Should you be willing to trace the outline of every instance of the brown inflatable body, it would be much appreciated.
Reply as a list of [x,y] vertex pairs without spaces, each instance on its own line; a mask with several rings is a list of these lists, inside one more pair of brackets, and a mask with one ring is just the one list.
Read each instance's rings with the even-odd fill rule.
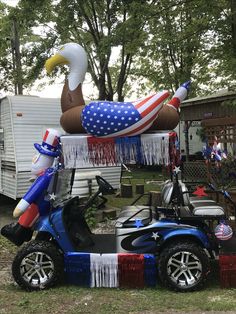
[[179,121],[179,114],[177,110],[167,104],[168,105],[164,105],[160,111],[159,110],[158,116],[154,121],[152,125],[149,130],[153,130],[151,131],[158,130],[173,130],[178,125]]
[[68,133],[74,134],[77,133],[86,133],[86,132],[82,126],[81,116],[85,103],[83,97],[81,84],[79,84],[77,88],[73,91],[69,90],[68,84],[67,80],[64,85],[61,97],[61,103],[62,115],[60,119],[60,123],[63,129]]

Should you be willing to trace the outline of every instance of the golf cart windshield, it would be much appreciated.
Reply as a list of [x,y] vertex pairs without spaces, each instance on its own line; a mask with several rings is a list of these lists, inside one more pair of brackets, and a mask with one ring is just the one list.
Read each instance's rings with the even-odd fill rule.
[[57,207],[63,203],[71,197],[71,193],[74,177],[74,170],[72,169],[62,169],[57,171],[54,175],[54,177],[49,186],[48,191],[49,195],[52,195],[51,199],[53,200],[53,207]]

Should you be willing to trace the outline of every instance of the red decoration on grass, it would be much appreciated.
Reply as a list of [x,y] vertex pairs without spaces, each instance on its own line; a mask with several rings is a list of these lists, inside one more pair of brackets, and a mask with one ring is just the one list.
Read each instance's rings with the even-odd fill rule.
[[219,255],[220,277],[220,284],[221,288],[236,288],[236,257],[235,253],[223,253]]
[[118,257],[119,282],[119,286],[123,288],[143,288],[144,286],[144,255],[140,254],[130,255],[132,254],[119,254]]
[[193,193],[193,194],[198,196],[199,197],[208,196],[205,192],[205,187],[196,186],[198,187],[196,189]]

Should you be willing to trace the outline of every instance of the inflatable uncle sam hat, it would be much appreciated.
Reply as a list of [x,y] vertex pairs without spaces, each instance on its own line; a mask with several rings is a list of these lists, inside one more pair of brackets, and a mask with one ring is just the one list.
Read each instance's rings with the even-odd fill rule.
[[43,138],[43,140],[42,145],[36,143],[34,145],[38,152],[32,159],[31,170],[32,178],[31,176],[30,181],[35,179],[38,176],[44,173],[45,170],[53,165],[55,157],[59,156],[59,138],[60,134],[57,130],[51,129],[47,129]]
[[41,145],[37,143],[34,144],[35,148],[37,149],[40,154],[46,155],[51,157],[55,157],[59,156],[60,152],[59,151],[59,140],[60,134],[57,130],[53,129],[47,129],[44,135],[42,145]]

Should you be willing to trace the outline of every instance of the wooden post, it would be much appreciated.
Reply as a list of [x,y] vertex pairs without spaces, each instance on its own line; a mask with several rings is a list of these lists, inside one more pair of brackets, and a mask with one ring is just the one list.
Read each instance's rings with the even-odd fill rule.
[[133,194],[132,185],[130,184],[121,184],[121,197],[130,198],[134,195]]
[[161,192],[159,191],[150,191],[149,204],[149,206],[155,206],[153,207],[160,206],[161,206]]
[[144,184],[136,184],[136,194],[144,194]]

